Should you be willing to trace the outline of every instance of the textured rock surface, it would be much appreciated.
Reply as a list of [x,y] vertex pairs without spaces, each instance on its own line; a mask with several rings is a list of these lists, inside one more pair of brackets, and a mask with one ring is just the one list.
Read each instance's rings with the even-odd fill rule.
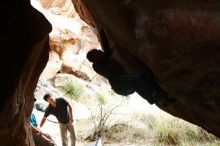
[[67,17],[75,17],[73,16],[78,15],[75,11],[72,3],[71,0],[36,0],[39,1],[46,10],[48,10],[54,14],[59,15],[61,15]]
[[[0,11],[2,15],[2,21],[1,25],[3,29],[2,28],[1,34],[2,36],[1,41],[1,45],[4,46],[4,53],[1,53],[1,57],[0,64],[2,68],[1,72],[1,76],[0,83],[1,81],[0,116],[0,139],[1,145],[6,146],[30,146],[34,145],[31,130],[29,126],[29,117],[32,110],[33,104],[33,93],[35,88],[38,81],[39,76],[46,64],[48,57],[49,46],[48,43],[48,34],[51,30],[51,25],[47,21],[43,15],[31,7],[30,3],[25,0],[20,1],[6,1],[2,2]],[[9,60],[4,60],[6,56]]]
[[175,0],[164,1],[160,0],[146,1],[139,0],[135,1],[114,0],[110,1],[96,0],[72,0],[80,16],[89,24],[94,26],[99,30],[101,26],[108,35],[109,41],[113,44],[112,48],[117,54],[116,58],[127,68],[128,72],[132,72],[145,65],[149,67],[158,79],[161,87],[173,97],[180,101],[173,106],[165,108],[158,104],[162,109],[174,115],[182,118],[200,126],[212,133],[220,137],[220,117],[219,119],[220,111],[220,76],[220,21],[219,16],[220,6],[220,2],[216,0],[211,1],[195,0]]
[[49,55],[49,59],[45,68],[41,74],[40,79],[41,80],[45,80],[53,78],[60,69],[62,65],[62,60],[60,59],[58,54],[53,51],[50,51]]
[[[91,64],[86,58],[86,53],[92,48],[100,48],[100,45],[96,36],[88,25],[80,19],[73,6],[71,0],[67,0],[63,1],[59,0],[52,1],[40,0],[38,1],[32,0],[33,5],[41,12],[43,13],[53,26],[53,29],[50,34],[50,44],[51,52],[49,57],[49,61],[42,75],[41,74],[41,79],[51,79],[55,75],[57,71],[62,70],[61,66],[64,66],[72,70],[67,72],[69,73],[75,71],[79,71],[83,74],[89,78],[93,78],[96,74],[91,68]],[[55,7],[61,14],[54,13]],[[72,12],[71,17],[69,17],[69,12]],[[66,10],[62,7],[69,8]],[[80,74],[73,74],[77,76]],[[58,54],[59,58],[56,58]]]
[[[173,106],[167,108],[157,105],[161,108],[176,116],[180,117],[193,123],[201,126],[210,132],[220,137],[220,129],[219,125],[220,121],[219,113],[220,101],[219,93],[220,81],[219,77],[220,75],[220,21],[219,16],[220,6],[220,2],[216,0],[211,1],[193,0],[187,0],[183,1],[179,0],[162,2],[162,0],[146,1],[139,0],[135,1],[130,1],[114,0],[110,1],[96,0],[73,0],[77,10],[83,19],[98,30],[102,27],[106,32],[114,52],[114,57],[118,59],[126,68],[128,72],[132,72],[146,65],[150,68],[158,79],[161,87],[173,97],[180,100]],[[0,108],[0,139],[1,145],[8,146],[25,146],[34,145],[28,121],[32,109],[33,101],[33,93],[40,75],[47,62],[49,50],[48,34],[51,30],[51,27],[44,16],[31,7],[28,1],[24,0],[20,1],[2,1],[0,12],[2,15],[2,34],[1,45],[5,47],[3,56],[9,57],[7,61],[1,57],[0,64],[2,69],[1,74],[1,89]]]

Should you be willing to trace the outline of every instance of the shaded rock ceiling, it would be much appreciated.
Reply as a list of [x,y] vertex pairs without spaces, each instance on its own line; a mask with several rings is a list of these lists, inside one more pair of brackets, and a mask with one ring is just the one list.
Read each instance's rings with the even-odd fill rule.
[[[76,9],[84,20],[95,29],[99,32],[101,28],[105,31],[109,42],[114,52],[114,57],[122,63],[128,73],[134,72],[145,66],[149,67],[157,78],[162,89],[170,94],[169,95],[179,101],[173,106],[165,107],[159,105],[157,106],[173,115],[181,118],[200,126],[219,137],[220,137],[220,96],[220,47],[220,21],[219,17],[220,5],[220,1],[216,0],[170,0],[166,1],[158,0],[151,1],[135,0],[125,0],[127,1],[117,0],[106,1],[100,0],[72,0]],[[28,124],[28,120],[33,106],[33,93],[40,75],[46,64],[48,59],[49,47],[48,35],[51,30],[51,26],[42,14],[32,8],[29,2],[25,0],[18,1],[3,1],[1,5],[2,23],[2,34],[1,45],[3,50],[2,55],[7,56],[7,61],[1,57],[0,63],[2,68],[1,75],[1,89],[0,124],[0,142],[5,146],[17,145],[28,146],[33,144],[30,128]]]
[[176,98],[179,102],[172,106],[166,108],[158,105],[162,109],[176,116],[191,122],[204,128],[215,135],[220,136],[220,129],[219,125],[220,121],[219,114],[220,116],[220,65],[220,21],[219,16],[220,6],[220,2],[216,0],[211,1],[195,0],[175,0],[164,1],[160,0],[146,1],[138,0],[134,1],[130,0],[125,1],[121,0],[104,1],[100,0],[72,0],[80,16],[89,24],[94,26],[97,30],[104,29],[116,55],[114,57],[124,65],[128,72],[132,72],[136,71],[142,67],[146,66],[150,68],[158,80],[160,85],[164,91],[168,92],[170,97]]

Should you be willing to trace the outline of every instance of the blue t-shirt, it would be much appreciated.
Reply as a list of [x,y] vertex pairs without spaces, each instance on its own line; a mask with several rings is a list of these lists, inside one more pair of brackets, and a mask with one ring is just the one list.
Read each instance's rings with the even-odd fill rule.
[[69,123],[69,113],[67,109],[68,104],[69,105],[68,101],[67,101],[63,98],[59,98],[55,99],[56,101],[56,107],[53,107],[50,103],[48,106],[45,111],[44,117],[48,117],[50,114],[54,115],[57,119],[59,123],[61,123],[65,124]]
[[30,121],[33,126],[37,127],[37,121],[35,116],[32,112],[30,119]]

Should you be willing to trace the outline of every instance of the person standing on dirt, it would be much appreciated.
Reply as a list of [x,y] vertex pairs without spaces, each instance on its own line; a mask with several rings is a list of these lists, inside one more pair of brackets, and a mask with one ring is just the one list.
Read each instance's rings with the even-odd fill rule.
[[59,123],[60,130],[62,143],[62,146],[67,146],[68,144],[67,131],[69,131],[70,135],[71,142],[71,146],[75,146],[76,137],[75,136],[75,132],[73,124],[74,118],[73,120],[72,108],[70,104],[63,98],[62,97],[54,99],[51,94],[45,94],[44,96],[44,100],[48,102],[49,104],[46,109],[45,112],[44,116],[41,121],[40,126],[41,127],[43,126],[46,120],[49,115],[54,115],[57,119]]

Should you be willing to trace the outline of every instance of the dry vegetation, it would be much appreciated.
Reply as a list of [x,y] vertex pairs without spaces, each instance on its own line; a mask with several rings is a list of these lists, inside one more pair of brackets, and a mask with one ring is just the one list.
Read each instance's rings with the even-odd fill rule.
[[[116,146],[119,145],[131,144],[137,146],[135,145],[158,146],[158,145],[165,146],[170,146],[174,145],[183,146],[219,146],[220,142],[218,138],[213,135],[208,133],[200,127],[174,117],[162,111],[156,115],[151,114],[147,114],[143,112],[135,113],[130,113],[131,116],[124,115],[123,120],[119,119],[119,115],[116,113],[120,113],[120,110],[116,110],[116,106],[118,108],[124,105],[120,104],[123,102],[114,102],[120,100],[126,103],[128,99],[124,98],[120,96],[114,97],[111,91],[100,89],[101,93],[95,91],[93,95],[87,94],[94,97],[86,98],[94,101],[88,101],[83,103],[84,104],[88,103],[88,107],[91,113],[91,117],[88,119],[81,119],[77,121],[76,131],[78,139],[85,141],[92,141],[99,137],[100,137],[105,144],[103,145],[110,145],[112,144]],[[71,93],[69,95],[77,93],[76,89],[81,91],[80,86],[76,83],[71,81],[71,86],[68,84],[64,84],[65,88],[66,94]],[[92,92],[87,89],[83,90],[85,92]],[[79,102],[81,100],[77,99]]]
[[[153,146],[159,146],[157,145],[166,146],[176,145],[181,146],[219,146],[220,142],[218,138],[208,133],[201,128],[186,122],[182,120],[171,117],[163,117],[157,118],[152,116],[148,116],[144,121],[137,121],[120,123],[112,125],[111,126],[107,125],[103,128],[102,139],[106,144],[110,143],[119,144],[117,145],[126,144],[140,145]],[[77,130],[78,136],[83,140],[95,140],[93,139],[89,139],[93,133],[90,132],[95,130],[90,127],[94,126],[91,121],[87,120],[78,121],[78,125]],[[87,135],[85,137],[85,130]],[[141,120],[140,118],[135,120]]]

